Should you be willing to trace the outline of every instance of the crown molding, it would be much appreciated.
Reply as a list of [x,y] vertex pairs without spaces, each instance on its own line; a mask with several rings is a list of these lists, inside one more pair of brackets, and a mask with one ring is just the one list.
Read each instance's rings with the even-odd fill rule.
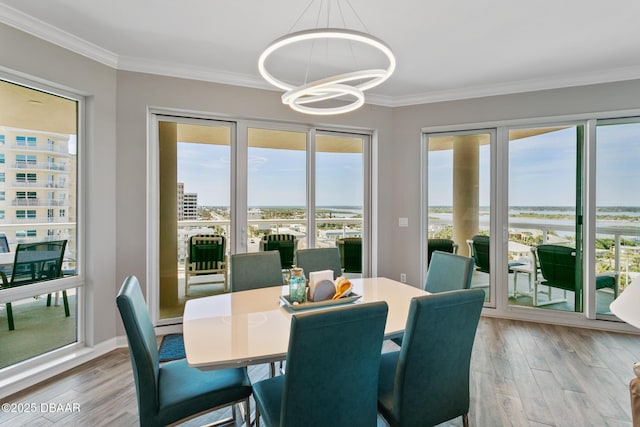
[[117,69],[120,70],[145,73],[186,79],[197,80],[230,85],[261,89],[274,90],[274,88],[258,76],[236,73],[189,65],[161,61],[143,58],[120,56],[118,60]]
[[607,83],[640,79],[640,66],[633,66],[607,70],[602,70],[571,75],[557,76],[546,78],[524,80],[508,82],[494,85],[473,86],[464,88],[429,92],[419,94],[393,97],[390,106],[395,107],[450,101],[475,98],[504,95],[572,87]]
[[86,57],[116,69],[118,56],[114,53],[62,30],[47,23],[8,6],[4,4],[0,3],[0,22],[8,25],[39,38]]

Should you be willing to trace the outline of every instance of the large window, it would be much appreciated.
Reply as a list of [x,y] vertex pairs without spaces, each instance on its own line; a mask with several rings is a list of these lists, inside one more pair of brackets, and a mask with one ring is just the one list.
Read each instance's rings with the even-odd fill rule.
[[[0,370],[22,369],[34,362],[30,359],[79,342],[77,319],[80,292],[74,277],[78,275],[78,197],[78,115],[80,100],[68,94],[55,94],[43,87],[34,88],[0,80],[0,98],[9,99],[0,110],[0,131],[2,135],[0,147],[3,171],[9,179],[4,183],[0,206],[3,220],[1,230],[7,236],[10,252],[3,254],[1,268],[6,274],[8,287],[0,291]],[[47,202],[46,174],[40,167],[45,158],[38,153],[47,150],[48,141],[55,141],[57,151],[49,154],[57,163],[67,165],[64,169],[56,170],[54,174],[65,179],[69,185],[55,190],[56,198],[63,201],[68,214],[64,221],[47,222],[48,209]],[[36,251],[41,255],[37,262],[30,261],[28,268],[31,273],[27,279],[19,273],[24,270],[24,251]],[[12,366],[24,361],[20,368]],[[12,317],[13,325],[8,322]]]
[[[432,131],[425,129],[425,147],[426,214],[427,255],[431,239],[452,239],[459,254],[474,256],[475,269],[472,286],[482,286],[479,277],[486,277],[495,308],[522,318],[556,317],[582,323],[588,319],[613,319],[608,306],[633,280],[640,277],[640,193],[633,184],[639,180],[636,171],[640,156],[637,143],[640,136],[640,117],[598,119],[584,116],[570,121],[542,121],[534,126],[528,120],[525,126],[515,121],[498,125],[486,132],[451,129]],[[487,241],[489,249],[485,258],[479,257],[475,242],[478,237]],[[495,153],[483,155],[482,140],[489,141],[492,133],[495,137]],[[456,156],[456,147],[463,148],[466,157]]]
[[[158,313],[159,324],[174,323],[182,314],[185,301],[190,298],[228,292],[229,254],[269,250],[267,241],[291,238],[289,268],[293,260],[293,250],[307,247],[338,246],[344,237],[361,239],[356,266],[350,273],[345,264],[345,274],[364,275],[369,262],[366,231],[370,197],[369,168],[366,164],[370,136],[322,131],[305,127],[264,122],[227,122],[205,119],[188,119],[156,114],[158,173],[148,182],[156,184],[149,191],[158,196],[157,233],[158,263],[150,262],[150,275],[159,274]],[[198,250],[190,245],[193,236],[223,237],[223,260],[207,274],[200,274],[192,260]]]

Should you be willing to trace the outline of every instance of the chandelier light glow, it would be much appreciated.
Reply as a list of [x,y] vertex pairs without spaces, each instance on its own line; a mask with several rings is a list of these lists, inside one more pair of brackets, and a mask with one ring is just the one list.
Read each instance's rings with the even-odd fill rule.
[[[321,28],[295,32],[284,36],[271,43],[260,56],[258,62],[259,72],[265,80],[274,86],[286,91],[282,96],[283,103],[300,112],[309,114],[326,115],[346,113],[357,109],[364,104],[364,91],[379,85],[389,78],[394,71],[396,66],[395,56],[389,47],[382,41],[368,34],[348,29],[332,28]],[[331,76],[307,83],[297,87],[278,79],[267,70],[266,63],[270,56],[277,51],[293,44],[322,39],[336,39],[365,44],[378,50],[388,59],[387,69],[368,69]],[[334,99],[351,100],[346,104],[333,107],[313,106],[321,102]]]

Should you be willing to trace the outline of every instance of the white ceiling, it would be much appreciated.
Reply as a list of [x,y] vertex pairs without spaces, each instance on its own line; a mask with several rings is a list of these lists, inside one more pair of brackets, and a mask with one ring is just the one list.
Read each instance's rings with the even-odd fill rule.
[[[395,74],[386,82],[367,93],[367,102],[393,106],[640,78],[640,0],[535,0],[453,0],[443,1],[413,0],[349,0],[369,33],[385,41],[395,53],[398,65]],[[262,50],[273,40],[290,31],[297,19],[302,17],[294,30],[314,27],[320,0],[316,0],[307,13],[302,14],[310,0],[235,0],[231,1],[211,0],[0,0],[0,21],[119,69],[145,72],[272,89],[258,74],[257,59]],[[342,13],[350,29],[365,30],[350,11],[347,0],[341,0]],[[339,16],[335,2],[329,14],[333,27]],[[283,71],[308,59],[289,58]],[[321,12],[321,27],[324,21],[326,12]]]

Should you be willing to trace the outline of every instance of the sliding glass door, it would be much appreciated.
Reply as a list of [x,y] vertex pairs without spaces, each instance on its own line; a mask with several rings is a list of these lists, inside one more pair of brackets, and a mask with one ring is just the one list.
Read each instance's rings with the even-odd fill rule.
[[317,132],[315,142],[315,224],[316,228],[315,247],[338,247],[341,256],[342,266],[345,274],[351,277],[358,277],[362,275],[364,267],[368,261],[364,255],[363,246],[367,244],[364,231],[368,224],[364,222],[368,214],[368,204],[365,203],[368,183],[365,178],[367,174],[365,148],[368,144],[368,137],[363,135]]
[[233,243],[231,229],[231,141],[235,131],[234,124],[209,120],[183,119],[166,117],[158,121],[159,173],[158,179],[159,213],[158,241],[159,261],[159,318],[166,319],[181,317],[184,309],[184,304],[188,298],[195,298],[225,292],[226,274],[223,268],[211,274],[200,274],[196,252],[192,250],[193,236],[221,236],[221,255],[223,264]]
[[581,168],[584,127],[580,125],[520,128],[508,130],[508,189],[508,244],[506,264],[508,269],[507,304],[564,311],[582,311],[583,304],[582,255],[582,222],[583,214]]
[[492,269],[494,265],[494,255],[490,244],[491,238],[491,151],[495,141],[495,131],[488,130],[467,132],[426,135],[427,159],[427,245],[427,257],[423,260],[428,269],[429,252],[442,249],[450,241],[452,251],[461,255],[474,257],[475,268],[471,287],[484,288],[487,300],[491,302],[493,293]]
[[611,301],[633,281],[640,276],[640,191],[636,184],[640,179],[639,167],[640,159],[640,119],[598,120],[596,130],[596,215],[595,264],[596,285],[601,284],[606,276],[614,276],[615,287],[597,287],[595,294],[596,314],[608,314]]

